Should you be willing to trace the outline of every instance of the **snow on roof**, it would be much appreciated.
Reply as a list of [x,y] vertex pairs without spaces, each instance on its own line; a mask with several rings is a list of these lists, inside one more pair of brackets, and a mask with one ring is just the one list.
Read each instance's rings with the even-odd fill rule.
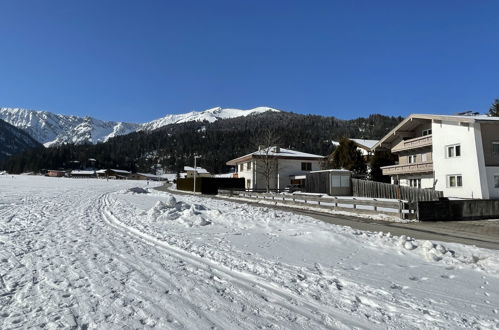
[[111,171],[118,173],[126,174],[130,174],[131,172],[124,170],[115,169],[111,169]]
[[277,148],[279,152],[276,152],[276,147],[270,147],[270,151],[268,151],[268,147],[243,156],[234,159],[227,162],[228,165],[233,165],[239,162],[245,161],[252,158],[254,156],[270,156],[280,158],[298,158],[311,159],[309,158],[321,159],[325,158],[324,156],[297,151],[289,149],[281,148]]
[[215,174],[214,177],[217,178],[233,178],[235,173],[224,173],[220,174]]
[[192,168],[194,167],[184,166],[184,171],[195,171],[199,174],[209,174],[209,172],[205,169],[201,167],[196,167],[196,169]]
[[96,173],[99,174],[104,174],[108,171],[104,169],[100,169],[102,170],[97,170]]
[[350,173],[350,171],[345,169],[328,169],[326,170],[322,170],[312,171],[309,173],[313,173],[330,172],[335,172]]
[[349,139],[351,140],[359,145],[361,145],[370,149],[377,143],[380,141],[378,140],[374,140],[356,139]]
[[72,170],[71,173],[73,175],[94,175],[95,173],[95,171],[85,170]]

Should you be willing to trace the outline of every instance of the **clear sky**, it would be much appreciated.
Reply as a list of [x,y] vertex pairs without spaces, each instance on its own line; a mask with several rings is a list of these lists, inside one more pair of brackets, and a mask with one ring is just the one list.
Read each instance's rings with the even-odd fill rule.
[[485,113],[495,97],[499,99],[499,1],[372,1],[350,1],[232,0],[228,1],[106,0],[59,0],[1,0],[0,7],[0,106],[46,110],[58,113],[95,116],[99,119],[144,122],[172,113],[180,113],[219,106],[245,109],[265,105],[292,112],[331,115],[346,119],[376,113],[405,116],[410,113],[452,113],[471,109]]

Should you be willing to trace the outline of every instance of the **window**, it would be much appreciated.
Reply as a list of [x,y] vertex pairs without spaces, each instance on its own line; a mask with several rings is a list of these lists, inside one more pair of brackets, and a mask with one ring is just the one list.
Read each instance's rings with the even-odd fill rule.
[[247,170],[251,170],[251,166],[252,166],[251,162],[248,162],[247,165]]
[[311,171],[312,169],[312,163],[308,162],[302,162],[301,165],[301,170],[304,171]]
[[426,129],[422,131],[422,136],[431,135],[432,133],[432,129]]
[[492,154],[495,156],[499,156],[499,142],[492,142]]
[[409,179],[409,183],[410,187],[421,188],[421,179]]
[[331,183],[332,187],[350,187],[350,177],[349,175],[345,175],[331,174]]
[[422,162],[428,162],[428,154],[422,154]]
[[446,146],[446,158],[450,158],[459,157],[461,156],[461,148],[459,144],[456,145]]
[[447,186],[450,187],[462,187],[463,185],[462,179],[462,175],[448,175],[447,178]]
[[494,175],[494,186],[495,188],[499,188],[499,175]]
[[416,155],[409,155],[408,158],[408,163],[413,164],[411,163],[416,163]]
[[247,179],[246,183],[247,189],[251,189],[252,188],[251,185],[251,180],[249,179]]
[[239,165],[239,171],[244,171],[244,164],[243,163]]

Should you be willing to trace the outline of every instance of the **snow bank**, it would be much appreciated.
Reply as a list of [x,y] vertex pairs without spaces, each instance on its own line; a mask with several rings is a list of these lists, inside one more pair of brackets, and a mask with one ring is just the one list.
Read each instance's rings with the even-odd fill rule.
[[149,221],[161,222],[176,221],[190,227],[195,226],[204,226],[209,225],[213,222],[207,218],[209,217],[204,206],[195,204],[191,205],[181,201],[177,202],[174,196],[169,196],[165,201],[157,201],[153,207],[146,212],[147,217]]

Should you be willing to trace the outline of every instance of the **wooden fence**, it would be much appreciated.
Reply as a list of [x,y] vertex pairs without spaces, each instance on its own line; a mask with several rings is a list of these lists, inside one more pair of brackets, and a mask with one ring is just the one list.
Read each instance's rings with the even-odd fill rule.
[[443,192],[430,189],[422,189],[410,187],[394,185],[385,183],[356,179],[352,179],[352,185],[353,195],[357,197],[384,198],[405,200],[410,202],[425,201],[432,201],[439,200],[439,198],[443,197]]
[[219,195],[230,197],[236,197],[252,199],[259,201],[268,201],[286,205],[299,206],[306,206],[325,209],[343,211],[354,213],[367,214],[383,214],[400,217],[402,219],[414,219],[416,214],[411,204],[401,200],[383,201],[372,199],[342,198],[328,196],[322,196],[295,193],[291,194],[262,193],[245,191],[219,190]]

